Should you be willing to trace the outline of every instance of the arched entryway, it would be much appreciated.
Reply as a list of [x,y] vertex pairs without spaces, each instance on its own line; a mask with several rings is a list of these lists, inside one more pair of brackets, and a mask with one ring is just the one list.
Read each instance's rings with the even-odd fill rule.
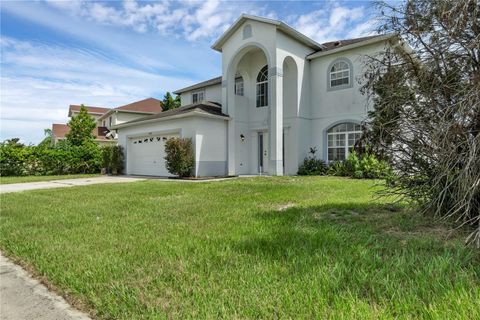
[[[231,60],[228,66],[225,84],[226,86],[227,104],[224,109],[233,119],[229,124],[228,132],[229,150],[228,154],[229,160],[229,174],[250,174],[267,173],[270,155],[269,130],[269,108],[271,97],[269,82],[270,58],[265,48],[261,44],[251,43],[240,48]],[[239,90],[240,86],[244,90]]]

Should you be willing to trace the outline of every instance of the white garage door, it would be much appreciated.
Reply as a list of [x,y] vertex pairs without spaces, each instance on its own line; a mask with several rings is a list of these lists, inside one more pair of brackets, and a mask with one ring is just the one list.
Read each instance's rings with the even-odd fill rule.
[[128,169],[129,174],[159,176],[171,176],[166,167],[165,162],[165,143],[169,138],[179,136],[177,135],[150,135],[140,137],[130,138],[128,152]]

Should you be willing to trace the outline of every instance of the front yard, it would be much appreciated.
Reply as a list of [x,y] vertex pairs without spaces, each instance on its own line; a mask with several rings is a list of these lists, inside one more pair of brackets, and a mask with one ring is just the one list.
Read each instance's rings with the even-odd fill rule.
[[34,176],[12,176],[0,177],[0,184],[12,184],[17,183],[38,182],[46,181],[61,180],[70,179],[83,178],[96,177],[101,175],[98,174],[70,174],[66,175],[56,175]]
[[102,319],[177,318],[297,318],[438,318],[480,318],[480,252],[462,245],[462,235],[450,235],[443,226],[433,226],[417,215],[389,207],[380,200],[372,200],[374,182],[327,177],[242,178],[218,182],[194,183],[167,182],[154,180],[118,185],[101,185],[1,195],[0,249],[46,280],[75,305]]

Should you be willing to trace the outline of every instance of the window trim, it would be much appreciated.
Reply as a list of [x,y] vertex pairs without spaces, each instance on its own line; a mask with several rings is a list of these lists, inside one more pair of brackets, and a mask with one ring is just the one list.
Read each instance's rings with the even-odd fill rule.
[[[327,91],[333,91],[340,90],[353,87],[353,66],[352,62],[348,59],[344,57],[340,57],[332,61],[329,65],[327,69]],[[349,82],[350,83],[331,87],[331,75],[332,74],[331,69],[332,68],[334,64],[338,63],[339,62],[346,62],[349,67]]]
[[[265,65],[258,71],[255,84],[255,96],[256,108],[261,108],[270,106],[269,105],[269,72],[268,65]],[[266,89],[264,95],[266,104],[262,105],[257,104],[259,94],[258,93],[258,87],[261,85],[266,85]],[[258,79],[260,75],[260,74],[264,72],[263,69],[266,69],[266,80],[260,81],[259,83]]]
[[[205,90],[200,90],[192,92],[192,96],[191,94],[192,100],[192,104],[195,103],[199,103],[203,101],[205,101]],[[199,95],[197,94],[202,94],[203,98],[204,99],[198,100],[194,102],[194,95]]]
[[[330,161],[328,157],[328,152],[329,148],[328,143],[328,136],[336,133],[328,133],[329,130],[338,125],[345,123],[352,123],[356,125],[362,125],[361,120],[355,119],[343,119],[345,120],[340,120],[335,122],[331,124],[325,129],[324,130],[324,135],[323,133],[324,138],[323,140],[324,144],[323,153],[323,159],[328,163],[337,161],[335,160]],[[345,134],[345,139],[346,137],[345,144],[345,158],[347,158],[350,152],[348,145],[348,134],[351,133],[360,133],[363,131],[346,131],[342,133]]]

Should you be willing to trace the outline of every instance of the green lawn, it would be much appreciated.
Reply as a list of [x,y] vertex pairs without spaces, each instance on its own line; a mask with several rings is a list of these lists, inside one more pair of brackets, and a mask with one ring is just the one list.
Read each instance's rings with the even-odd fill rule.
[[201,183],[187,183],[152,180],[126,184],[97,185],[51,190],[43,190],[2,195],[0,246],[5,253],[12,256],[45,279],[77,306],[102,319],[215,319],[220,318],[371,319],[386,318],[480,319],[480,252],[463,246],[461,234],[448,235],[444,226],[433,226],[420,217],[402,210],[393,210],[378,200],[372,200],[374,182],[327,177],[268,177]]
[[61,175],[39,176],[14,176],[0,177],[0,184],[11,184],[16,183],[35,182],[46,181],[59,180],[91,177],[100,176],[99,174],[72,174],[68,175]]

